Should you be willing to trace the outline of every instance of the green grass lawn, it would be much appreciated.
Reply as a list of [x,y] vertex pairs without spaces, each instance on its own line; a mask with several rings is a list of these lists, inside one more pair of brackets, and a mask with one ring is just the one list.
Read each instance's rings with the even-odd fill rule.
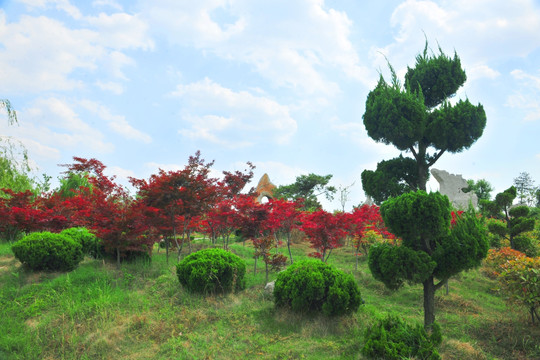
[[[396,292],[390,292],[370,275],[365,259],[361,261],[358,272],[354,272],[355,260],[351,248],[341,248],[332,253],[328,262],[356,276],[365,303],[354,315],[335,318],[294,314],[274,307],[272,297],[264,291],[265,280],[264,265],[260,260],[255,274],[250,244],[234,243],[229,248],[247,261],[247,289],[237,294],[205,297],[185,291],[180,285],[175,273],[176,254],[172,253],[167,266],[164,250],[154,252],[151,264],[139,263],[124,264],[118,269],[115,264],[86,258],[75,271],[67,273],[32,272],[23,268],[13,256],[8,243],[0,245],[0,359],[279,359],[362,359],[360,352],[366,327],[387,312],[398,313],[408,321],[423,322],[422,286],[408,286]],[[496,283],[475,270],[463,274],[450,281],[448,296],[443,289],[436,294],[436,318],[442,327],[444,339],[440,349],[443,359],[540,359],[540,327],[531,325],[527,313],[506,304],[494,290]],[[310,251],[306,244],[295,244],[293,250],[294,259],[305,258]],[[206,246],[201,240],[195,240],[194,249]],[[270,273],[270,280],[275,279],[276,273]]]

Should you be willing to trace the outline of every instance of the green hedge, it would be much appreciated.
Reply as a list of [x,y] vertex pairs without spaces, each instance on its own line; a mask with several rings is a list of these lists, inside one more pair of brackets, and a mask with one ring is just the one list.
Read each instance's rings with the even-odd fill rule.
[[274,298],[276,306],[289,308],[297,312],[322,312],[327,315],[338,315],[355,312],[363,301],[358,287],[353,276],[345,273],[319,260],[310,259],[296,262],[279,274],[276,280],[274,290]]
[[187,256],[177,265],[177,275],[180,282],[188,291],[203,293],[226,293],[241,290],[245,288],[245,278],[246,266],[245,261],[233,253],[217,248],[211,248],[198,251]]
[[82,248],[81,244],[65,235],[47,232],[36,232],[28,235],[12,245],[12,250],[16,258],[25,265],[34,270],[68,271],[75,268],[83,258]]

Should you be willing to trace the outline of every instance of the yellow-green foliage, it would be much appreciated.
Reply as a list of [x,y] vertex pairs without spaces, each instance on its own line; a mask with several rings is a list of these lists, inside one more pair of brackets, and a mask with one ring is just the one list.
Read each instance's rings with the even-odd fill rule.
[[488,254],[483,264],[483,272],[489,277],[493,279],[499,276],[504,267],[509,261],[524,257],[526,255],[522,253],[509,247],[504,247],[500,249],[492,249],[488,250]]
[[503,266],[503,270],[499,277],[499,282],[503,291],[508,297],[509,301],[525,306],[530,312],[532,322],[540,321],[540,317],[537,310],[540,306],[540,257],[534,258],[524,257],[520,257],[509,261]]

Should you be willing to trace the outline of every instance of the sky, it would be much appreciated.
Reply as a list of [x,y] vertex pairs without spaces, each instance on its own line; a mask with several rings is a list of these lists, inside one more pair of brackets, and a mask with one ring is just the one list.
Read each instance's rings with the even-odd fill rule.
[[[439,47],[448,55],[457,52],[469,79],[455,97],[484,105],[488,121],[482,137],[468,149],[458,154],[445,153],[433,167],[474,180],[487,179],[495,188],[495,193],[507,189],[521,172],[528,172],[540,186],[540,2],[531,0],[373,1],[341,0],[163,0],[133,1],[97,0],[0,0],[0,99],[9,99],[17,114],[19,125],[9,126],[5,112],[0,114],[0,134],[19,140],[27,149],[36,174],[46,173],[56,181],[64,169],[57,165],[71,163],[73,156],[98,159],[106,165],[108,175],[116,175],[119,183],[128,184],[128,177],[147,178],[161,170],[183,169],[189,156],[200,150],[204,160],[215,160],[214,173],[245,169],[247,160],[256,165],[253,187],[265,172],[276,186],[290,184],[301,174],[333,175],[330,185],[343,188],[351,185],[345,211],[365,201],[360,175],[364,169],[374,170],[378,162],[400,155],[394,147],[375,142],[368,137],[362,119],[366,99],[381,74],[390,81],[387,58],[401,79],[427,41],[436,54]],[[338,197],[333,201],[322,201],[326,210],[342,209]],[[431,180],[427,187],[437,191],[437,181]]]

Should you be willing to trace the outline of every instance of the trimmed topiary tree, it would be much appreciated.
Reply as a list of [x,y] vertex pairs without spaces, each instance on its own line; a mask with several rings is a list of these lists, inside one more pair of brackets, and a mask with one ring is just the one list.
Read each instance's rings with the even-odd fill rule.
[[244,260],[232,253],[219,248],[211,248],[198,251],[187,256],[179,263],[176,265],[178,278],[181,284],[189,291],[203,293],[226,293],[241,290],[245,288],[245,279],[246,265]]
[[[523,233],[534,230],[535,220],[529,216],[529,209],[526,205],[516,206],[512,205],[517,195],[516,187],[513,186],[498,194],[497,194],[494,201],[484,201],[483,205],[488,215],[504,221],[504,223],[492,222],[488,222],[489,231],[499,236],[509,240],[511,248],[523,252],[529,251],[534,251],[534,247],[531,242],[527,237],[522,235]],[[535,256],[534,252],[527,255]]]
[[[384,222],[392,233],[402,238],[402,245],[397,247],[389,244],[381,244],[372,247],[369,252],[368,263],[373,276],[384,283],[389,289],[397,289],[405,283],[422,283],[424,291],[424,323],[427,330],[435,321],[435,291],[443,285],[452,276],[462,271],[477,267],[486,256],[489,246],[483,222],[472,210],[457,216],[455,224],[451,226],[451,207],[447,197],[438,193],[428,193],[420,190],[389,199],[383,203],[380,209]],[[433,282],[436,277],[438,283]]]
[[441,359],[435,347],[441,344],[442,338],[439,326],[435,322],[431,335],[428,335],[425,329],[419,324],[414,326],[404,322],[398,315],[387,315],[385,318],[381,319],[370,327],[366,329],[364,337],[365,343],[362,349],[362,354],[373,359],[399,360],[412,358],[416,359],[435,360]]
[[28,235],[12,245],[12,250],[15,256],[19,261],[33,270],[68,271],[74,269],[83,259],[82,247],[80,243],[65,235],[47,232],[36,232]]
[[88,255],[94,258],[96,258],[102,255],[102,252],[99,239],[92,233],[87,229],[83,227],[72,227],[74,228],[69,228],[62,231],[61,234],[65,235],[76,241],[80,243],[82,247],[82,251],[84,255]]
[[352,275],[343,272],[330,265],[314,259],[296,262],[279,274],[275,282],[274,293],[275,306],[289,308],[296,312],[322,312],[329,316],[345,314],[355,312],[363,301],[358,287]]

